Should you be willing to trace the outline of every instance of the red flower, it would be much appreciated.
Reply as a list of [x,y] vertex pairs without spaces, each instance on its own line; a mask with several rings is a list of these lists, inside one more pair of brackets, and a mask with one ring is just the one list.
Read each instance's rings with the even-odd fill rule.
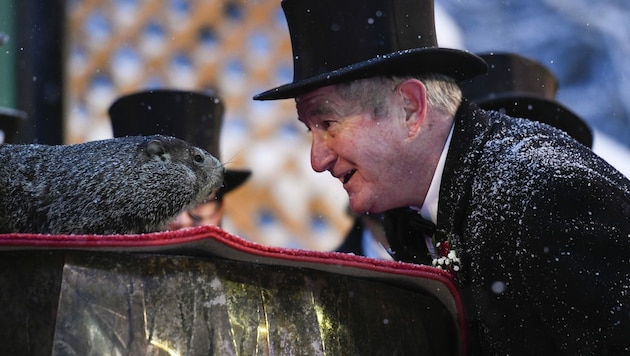
[[443,241],[438,244],[439,251],[439,255],[443,257],[447,257],[450,250],[450,245],[449,241]]

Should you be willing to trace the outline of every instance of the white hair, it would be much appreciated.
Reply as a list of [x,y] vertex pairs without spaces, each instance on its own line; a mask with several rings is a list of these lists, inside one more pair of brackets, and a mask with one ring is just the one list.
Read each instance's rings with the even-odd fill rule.
[[388,115],[388,100],[393,91],[400,84],[409,79],[419,79],[426,87],[428,105],[432,108],[454,116],[462,99],[461,90],[453,78],[440,74],[432,73],[428,74],[415,76],[396,76],[392,77],[378,76],[341,83],[336,85],[336,89],[341,98],[347,101],[356,103],[352,110],[358,111],[362,110],[371,111],[377,119]]

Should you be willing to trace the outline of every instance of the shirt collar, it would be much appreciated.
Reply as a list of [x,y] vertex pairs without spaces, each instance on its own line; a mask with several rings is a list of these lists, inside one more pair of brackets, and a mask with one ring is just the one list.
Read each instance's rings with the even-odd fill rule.
[[437,225],[437,218],[439,195],[441,181],[445,163],[454,127],[454,124],[451,128],[440,157],[429,188],[423,204],[421,207],[413,206],[409,207],[414,210],[415,210],[424,218],[431,221]]

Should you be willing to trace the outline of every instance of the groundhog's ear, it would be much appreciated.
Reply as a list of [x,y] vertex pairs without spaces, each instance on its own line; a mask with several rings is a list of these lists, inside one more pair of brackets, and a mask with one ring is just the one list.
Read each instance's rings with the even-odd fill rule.
[[146,150],[147,156],[151,158],[156,158],[161,160],[165,160],[167,158],[166,155],[166,151],[164,147],[162,142],[158,140],[153,140],[147,143]]

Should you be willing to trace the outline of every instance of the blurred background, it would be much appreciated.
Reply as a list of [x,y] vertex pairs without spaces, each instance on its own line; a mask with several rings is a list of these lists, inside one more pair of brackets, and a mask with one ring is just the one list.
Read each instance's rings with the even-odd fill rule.
[[[249,168],[254,173],[242,187],[226,196],[226,213],[223,226],[226,230],[249,240],[275,246],[327,250],[335,249],[352,224],[346,210],[347,197],[340,184],[328,174],[316,174],[311,170],[309,160],[310,136],[296,118],[294,102],[290,100],[256,102],[251,99],[253,95],[292,80],[292,58],[287,26],[278,0],[0,0],[0,109],[22,115],[24,122],[15,141],[24,143],[69,144],[113,137],[106,110],[117,97],[139,90],[164,87],[191,90],[217,89],[226,106],[221,144],[221,158],[231,168]],[[440,45],[475,52],[512,51],[540,61],[556,74],[560,84],[557,99],[584,119],[595,132],[594,151],[630,177],[630,25],[630,3],[625,0],[599,1],[596,6],[585,0],[436,0],[436,27]]]

